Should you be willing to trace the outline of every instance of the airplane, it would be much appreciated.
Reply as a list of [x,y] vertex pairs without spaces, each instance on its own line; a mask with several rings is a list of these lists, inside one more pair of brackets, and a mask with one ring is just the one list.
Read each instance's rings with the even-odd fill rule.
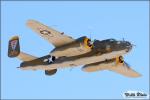
[[45,75],[50,75],[48,76],[54,75],[57,71],[58,69],[62,68],[66,68],[79,66],[83,65],[82,70],[86,72],[94,72],[104,70],[108,70],[113,71],[127,77],[133,77],[133,78],[142,76],[140,74],[132,69],[131,68],[124,60],[123,57],[124,55],[130,52],[133,46],[130,42],[123,40],[117,40],[110,38],[111,39],[101,40],[95,40],[93,41],[85,36],[75,39],[71,37],[64,34],[64,32],[60,32],[37,21],[33,20],[28,20],[27,22],[27,26],[50,43],[52,43],[55,47],[49,54],[42,57],[36,57],[20,51],[19,37],[18,36],[14,36],[9,40],[8,47],[8,57],[12,58],[16,57],[23,61],[18,68],[24,70],[43,70],[45,71]]

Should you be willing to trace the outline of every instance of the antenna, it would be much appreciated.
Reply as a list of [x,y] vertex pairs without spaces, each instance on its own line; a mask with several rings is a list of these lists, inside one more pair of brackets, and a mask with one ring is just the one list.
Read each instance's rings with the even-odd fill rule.
[[90,33],[90,41],[91,39],[91,31]]
[[124,39],[123,37],[123,41],[126,41]]
[[92,40],[92,34],[91,34],[93,30],[93,27],[92,26],[88,26],[89,36],[90,34],[90,40]]

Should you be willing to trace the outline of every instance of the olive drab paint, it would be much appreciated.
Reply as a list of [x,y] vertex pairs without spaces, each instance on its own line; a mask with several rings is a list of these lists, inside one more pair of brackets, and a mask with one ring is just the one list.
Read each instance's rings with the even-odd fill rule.
[[63,32],[60,32],[39,22],[34,20],[30,20],[27,22],[27,26],[29,27],[40,36],[46,40],[50,43],[54,45],[55,48],[48,54],[45,56],[40,57],[36,57],[26,53],[20,52],[19,40],[20,39],[16,36],[10,39],[8,47],[8,57],[16,57],[23,61],[18,68],[22,69],[23,70],[44,70],[46,76],[47,75],[54,75],[57,71],[58,69],[63,68],[78,66],[79,66],[83,65],[82,70],[86,72],[93,72],[103,70],[108,70],[113,71],[122,75],[129,77],[137,77],[141,76],[139,73],[130,68],[130,65],[124,61],[123,56],[129,52],[132,48],[133,46],[129,41],[121,40],[110,39],[100,40],[96,40],[93,42],[88,38],[85,36],[80,37],[76,39],[64,34]]

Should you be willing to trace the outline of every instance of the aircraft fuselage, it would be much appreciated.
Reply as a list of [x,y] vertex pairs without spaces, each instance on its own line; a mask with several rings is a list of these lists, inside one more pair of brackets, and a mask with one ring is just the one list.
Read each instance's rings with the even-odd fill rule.
[[42,70],[49,70],[53,69],[69,67],[74,66],[84,65],[99,62],[104,61],[108,59],[112,59],[118,57],[127,53],[132,49],[131,44],[128,43],[130,42],[124,41],[116,41],[108,40],[100,41],[96,40],[94,43],[94,48],[89,52],[81,55],[73,56],[68,56],[70,57],[65,56],[57,57],[55,61],[50,63],[48,62],[47,62],[50,57],[50,55],[46,56],[30,61],[21,63],[20,67],[19,68],[26,70],[32,69],[33,70],[41,69]]

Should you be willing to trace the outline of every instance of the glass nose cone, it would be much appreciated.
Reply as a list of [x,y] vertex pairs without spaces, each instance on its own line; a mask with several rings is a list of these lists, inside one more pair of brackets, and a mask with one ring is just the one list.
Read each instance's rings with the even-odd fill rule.
[[132,48],[132,44],[131,43],[127,41],[126,44],[127,52],[129,52]]

